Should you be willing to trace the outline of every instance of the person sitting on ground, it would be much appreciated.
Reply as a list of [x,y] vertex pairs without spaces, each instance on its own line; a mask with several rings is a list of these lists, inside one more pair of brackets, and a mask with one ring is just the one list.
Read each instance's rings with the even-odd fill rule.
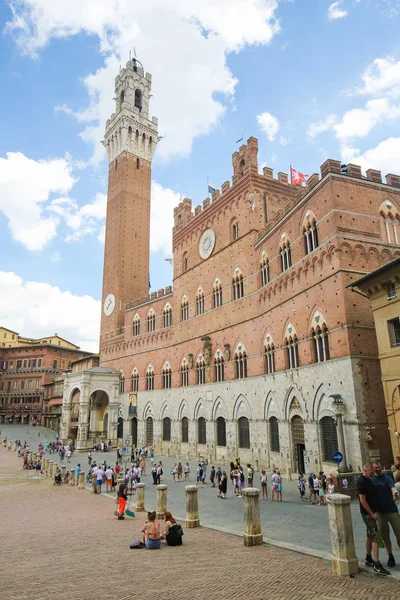
[[71,471],[67,470],[64,476],[63,483],[65,484],[69,484],[70,480],[70,472]]
[[166,540],[168,546],[175,546],[182,545],[182,539],[183,533],[181,525],[176,522],[171,513],[168,511],[164,513],[165,528],[162,534],[162,538]]
[[143,542],[148,549],[157,549],[161,547],[161,541],[160,524],[156,520],[156,511],[148,512],[148,522],[144,526],[141,531],[143,534]]

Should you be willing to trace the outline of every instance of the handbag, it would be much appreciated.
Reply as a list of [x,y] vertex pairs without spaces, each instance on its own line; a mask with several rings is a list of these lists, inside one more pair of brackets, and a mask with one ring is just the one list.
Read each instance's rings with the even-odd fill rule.
[[142,540],[136,540],[130,544],[130,549],[140,549],[144,547],[145,546]]

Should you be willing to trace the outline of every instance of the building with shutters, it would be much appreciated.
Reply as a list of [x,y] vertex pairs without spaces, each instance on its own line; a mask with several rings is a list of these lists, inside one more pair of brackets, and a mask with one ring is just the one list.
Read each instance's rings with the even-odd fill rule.
[[174,210],[173,245],[173,285],[149,294],[149,265],[151,162],[158,139],[156,118],[149,116],[151,77],[136,60],[130,60],[115,78],[115,111],[107,122],[104,141],[109,163],[109,175],[99,368],[68,376],[64,388],[62,437],[69,440],[72,399],[79,390],[80,402],[77,448],[87,449],[94,439],[111,438],[115,444],[128,436],[136,446],[154,446],[156,453],[193,457],[204,456],[215,462],[228,461],[237,456],[258,466],[296,471],[333,470],[332,453],[340,449],[346,466],[356,469],[372,457],[389,464],[391,453],[374,322],[368,299],[346,289],[351,282],[400,255],[400,176],[387,175],[384,183],[380,172],[370,168],[364,176],[359,166],[349,164],[344,171],[339,161],[327,159],[304,187],[291,185],[285,172],[274,175],[271,168],[258,169],[258,140],[252,137],[232,155],[233,177],[192,210],[192,201],[186,197]]

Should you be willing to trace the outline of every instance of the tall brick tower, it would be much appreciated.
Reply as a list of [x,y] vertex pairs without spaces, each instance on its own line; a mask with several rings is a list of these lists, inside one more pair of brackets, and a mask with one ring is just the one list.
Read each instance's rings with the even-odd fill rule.
[[127,302],[147,295],[149,279],[150,209],[151,185],[151,166],[152,158],[157,142],[158,120],[154,117],[149,121],[149,102],[151,87],[151,74],[145,73],[140,63],[136,59],[128,61],[125,68],[121,69],[115,80],[115,92],[116,110],[107,121],[104,141],[109,163],[107,211],[102,298],[101,344],[123,332],[124,309]]

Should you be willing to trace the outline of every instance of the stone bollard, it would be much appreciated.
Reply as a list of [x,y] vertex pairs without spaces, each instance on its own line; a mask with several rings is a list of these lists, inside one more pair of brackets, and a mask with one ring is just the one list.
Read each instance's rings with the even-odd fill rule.
[[30,450],[28,453],[28,462],[31,462],[33,459],[33,454]]
[[260,512],[260,507],[259,500],[260,490],[256,488],[244,488],[242,491],[244,502],[244,530],[243,534],[244,546],[249,547],[259,545],[263,543],[263,537],[261,529]]
[[198,487],[194,485],[190,485],[185,487],[186,493],[186,528],[192,528],[199,527],[200,525],[198,509]]
[[157,485],[157,499],[156,520],[160,520],[164,519],[164,515],[167,510],[167,492],[168,486],[164,484],[159,484],[161,485]]
[[75,486],[75,469],[70,469],[70,480],[69,485],[71,486]]
[[64,479],[66,472],[66,466],[64,465],[61,466],[61,472],[62,480],[64,483]]
[[78,489],[85,489],[84,480],[85,482],[85,474],[82,470],[79,474],[79,484]]
[[8,444],[8,450],[9,452],[12,448],[12,445],[10,441]]
[[135,509],[137,512],[141,512],[145,511],[145,484],[143,483],[137,483],[136,486],[136,498]]
[[53,462],[52,469],[52,477],[54,481],[54,479],[58,469],[58,467],[57,463]]
[[92,476],[92,488],[91,493],[96,494],[97,494],[97,485],[96,476],[94,473]]
[[2,444],[2,438],[0,435],[0,444]]
[[48,459],[44,458],[42,460],[42,471],[44,474],[47,479],[47,471],[46,473],[47,465],[47,460]]
[[52,476],[53,460],[52,462],[49,458],[47,464],[47,477],[49,478],[53,477]]
[[14,442],[13,449],[15,451],[17,451],[17,442]]
[[354,538],[350,506],[351,504],[351,497],[343,494],[333,494],[327,496],[332,550],[332,571],[338,575],[353,575],[359,573],[358,561],[355,552]]

